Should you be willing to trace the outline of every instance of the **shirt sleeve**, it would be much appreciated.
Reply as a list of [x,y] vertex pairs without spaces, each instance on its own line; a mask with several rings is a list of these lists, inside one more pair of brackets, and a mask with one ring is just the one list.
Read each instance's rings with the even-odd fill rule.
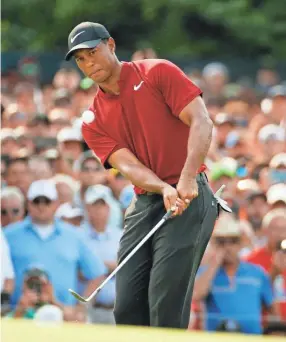
[[198,96],[202,95],[201,89],[194,84],[187,76],[183,71],[174,64],[166,60],[162,60],[155,68],[156,71],[154,76],[155,78],[155,82],[157,85],[170,109],[173,114],[178,117],[181,112],[192,100]]
[[2,287],[2,283],[7,279],[14,279],[14,271],[11,258],[9,246],[7,242],[6,238],[2,232],[1,230],[1,270],[2,268],[1,277],[1,289]]
[[265,307],[270,307],[272,304],[274,299],[273,298],[273,292],[271,284],[270,278],[267,273],[263,270],[261,270],[262,282],[261,286],[262,294],[262,302],[267,306]]
[[82,236],[79,236],[80,250],[80,252],[79,267],[84,277],[89,280],[95,279],[108,273],[108,271],[102,260],[92,251],[88,244]]
[[96,155],[101,161],[105,168],[111,168],[111,166],[108,162],[108,159],[110,155],[123,147],[113,139],[110,137],[104,134],[98,132],[85,123],[83,123],[82,128],[82,134],[85,141],[88,146]]

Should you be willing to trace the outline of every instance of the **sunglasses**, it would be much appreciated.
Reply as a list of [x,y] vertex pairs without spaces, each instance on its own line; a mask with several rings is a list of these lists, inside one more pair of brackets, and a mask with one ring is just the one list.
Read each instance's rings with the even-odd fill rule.
[[227,238],[223,237],[219,237],[215,239],[216,244],[219,246],[223,246],[227,244],[238,244],[240,242],[240,238],[236,237],[231,237]]
[[10,209],[1,209],[1,216],[6,216],[10,213],[13,216],[18,216],[20,212],[20,209],[18,208],[14,208]]
[[82,167],[82,172],[99,172],[101,170],[98,166],[97,168],[87,167],[83,166],[85,167]]
[[31,202],[35,205],[39,205],[42,204],[46,205],[50,205],[52,201],[49,198],[42,196],[38,197],[37,197]]

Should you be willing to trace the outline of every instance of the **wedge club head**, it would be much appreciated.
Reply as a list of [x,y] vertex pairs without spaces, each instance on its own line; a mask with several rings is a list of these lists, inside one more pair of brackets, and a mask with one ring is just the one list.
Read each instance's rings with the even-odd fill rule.
[[78,300],[85,303],[89,301],[88,300],[81,296],[77,293],[71,289],[69,289],[69,292]]

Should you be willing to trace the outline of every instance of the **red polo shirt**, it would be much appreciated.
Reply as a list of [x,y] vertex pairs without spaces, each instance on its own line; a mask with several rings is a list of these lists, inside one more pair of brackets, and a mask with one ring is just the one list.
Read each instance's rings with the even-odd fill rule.
[[110,155],[121,148],[127,148],[147,167],[153,171],[160,179],[170,184],[177,184],[187,156],[187,147],[189,132],[189,127],[182,122],[178,117],[184,107],[196,97],[202,94],[201,90],[191,82],[188,78],[179,68],[169,61],[157,59],[150,59],[133,62],[123,62],[119,83],[120,95],[114,95],[105,93],[99,89],[90,108],[94,115],[85,120],[82,127],[83,136],[87,144],[101,160],[105,167],[109,168],[107,160]]

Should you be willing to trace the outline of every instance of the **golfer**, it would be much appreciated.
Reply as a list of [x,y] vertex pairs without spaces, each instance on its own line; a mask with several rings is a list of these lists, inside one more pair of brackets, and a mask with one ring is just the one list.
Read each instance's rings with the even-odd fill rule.
[[106,28],[98,23],[84,22],[75,27],[71,32],[68,39],[69,50],[66,56],[67,61],[73,56],[80,70],[98,85],[98,90],[89,111],[84,112],[82,131],[84,138],[90,149],[94,151],[106,168],[116,168],[134,184],[136,195],[126,213],[124,229],[118,254],[118,263],[138,244],[170,208],[174,209],[174,217],[170,220],[149,239],[118,273],[116,280],[116,299],[114,313],[117,324],[182,328],[187,328],[189,320],[191,298],[196,273],[213,229],[217,214],[217,203],[208,184],[203,163],[211,142],[213,124],[201,97],[202,93],[177,66],[166,60],[152,59],[133,62],[120,62],[115,53],[116,45]]

